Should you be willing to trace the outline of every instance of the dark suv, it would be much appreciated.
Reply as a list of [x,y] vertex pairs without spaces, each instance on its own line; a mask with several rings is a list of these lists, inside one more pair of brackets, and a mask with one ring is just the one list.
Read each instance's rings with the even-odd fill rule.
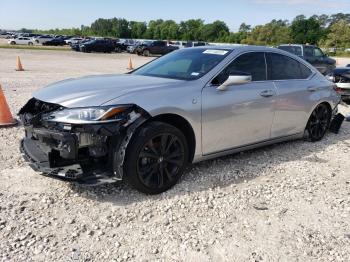
[[311,64],[316,68],[323,74],[326,75],[334,70],[336,66],[336,61],[333,59],[324,54],[322,50],[316,46],[310,45],[289,44],[287,45],[281,45],[277,47],[280,49],[289,52],[302,58]]
[[115,46],[110,40],[100,39],[95,39],[97,40],[93,40],[83,43],[82,43],[79,45],[80,51],[85,52],[102,52],[109,53],[115,51]]
[[166,42],[164,41],[145,41],[143,44],[138,47],[136,51],[138,55],[150,56],[151,54],[158,55],[164,55],[169,53],[173,51],[178,49],[178,47],[174,46],[168,46]]

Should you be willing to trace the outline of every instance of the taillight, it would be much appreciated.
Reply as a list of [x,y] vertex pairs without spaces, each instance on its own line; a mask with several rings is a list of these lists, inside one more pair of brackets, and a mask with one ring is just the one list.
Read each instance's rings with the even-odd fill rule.
[[335,87],[334,90],[338,93],[342,92],[342,89],[338,87]]

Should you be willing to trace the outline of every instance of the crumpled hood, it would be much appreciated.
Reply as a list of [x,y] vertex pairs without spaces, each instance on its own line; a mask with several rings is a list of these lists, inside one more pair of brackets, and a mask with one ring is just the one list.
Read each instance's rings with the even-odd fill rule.
[[177,80],[162,78],[127,74],[122,75],[102,75],[90,76],[74,79],[68,79],[50,85],[33,93],[33,97],[42,101],[61,105],[65,107],[81,107],[98,106],[106,103],[111,100],[133,92],[141,92],[154,91],[154,89],[169,87],[182,82],[182,80]]

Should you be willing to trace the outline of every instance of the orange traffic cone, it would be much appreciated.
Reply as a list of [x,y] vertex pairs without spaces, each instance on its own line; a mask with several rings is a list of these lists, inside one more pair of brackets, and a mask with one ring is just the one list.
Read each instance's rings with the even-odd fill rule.
[[17,56],[16,67],[16,71],[24,71],[24,68],[22,66],[21,61],[19,56]]
[[17,121],[14,119],[13,118],[8,105],[6,101],[6,99],[0,84],[0,127],[8,127],[13,126],[17,124]]
[[131,58],[129,58],[129,61],[127,69],[129,70],[133,70],[134,69],[133,66]]

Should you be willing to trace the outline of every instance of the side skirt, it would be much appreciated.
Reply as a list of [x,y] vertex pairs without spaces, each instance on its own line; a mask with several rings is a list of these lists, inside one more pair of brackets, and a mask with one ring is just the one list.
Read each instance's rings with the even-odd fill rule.
[[262,147],[270,145],[287,141],[295,140],[300,139],[304,137],[304,132],[293,135],[287,136],[286,136],[273,139],[264,141],[235,148],[214,153],[201,156],[195,156],[193,163],[197,163],[198,162],[216,158],[236,153],[245,151]]

